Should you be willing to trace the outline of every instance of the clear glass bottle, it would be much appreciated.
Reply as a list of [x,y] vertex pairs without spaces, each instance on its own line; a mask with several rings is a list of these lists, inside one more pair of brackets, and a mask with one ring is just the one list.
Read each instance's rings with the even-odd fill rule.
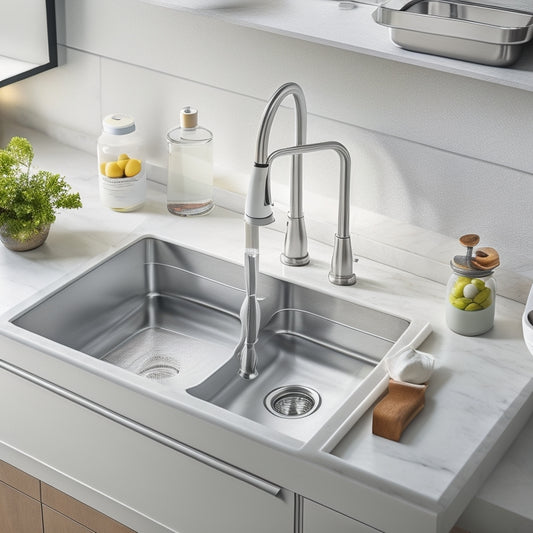
[[168,132],[167,137],[169,154],[168,161],[167,208],[170,213],[181,216],[203,215],[208,213],[214,208],[213,195],[213,136],[210,131],[198,125],[198,111],[190,107],[184,107],[180,113],[180,126]]
[[463,235],[459,240],[468,249],[465,256],[455,256],[450,263],[453,272],[447,284],[447,292],[445,316],[448,327],[454,332],[467,336],[473,336],[482,334],[490,330],[494,324],[496,295],[496,286],[493,276],[494,268],[499,265],[499,257],[495,249],[489,248],[478,248],[474,257],[473,248],[479,241],[479,236],[474,234]]
[[143,141],[136,131],[135,122],[131,116],[117,113],[106,116],[103,120],[103,131],[97,142],[100,198],[103,205],[119,212],[126,212],[138,209],[144,205],[146,193],[146,173],[144,159],[144,146]]

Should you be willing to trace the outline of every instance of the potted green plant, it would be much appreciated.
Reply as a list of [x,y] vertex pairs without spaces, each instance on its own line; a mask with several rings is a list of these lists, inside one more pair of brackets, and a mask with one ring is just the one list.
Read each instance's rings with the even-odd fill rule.
[[31,250],[43,244],[47,237],[51,225],[56,219],[56,210],[61,209],[76,209],[82,206],[79,193],[72,193],[70,186],[61,175],[39,169],[34,174],[31,167],[34,156],[34,152],[31,143],[23,137],[13,137],[4,149],[0,151],[0,239],[7,248],[17,251]]

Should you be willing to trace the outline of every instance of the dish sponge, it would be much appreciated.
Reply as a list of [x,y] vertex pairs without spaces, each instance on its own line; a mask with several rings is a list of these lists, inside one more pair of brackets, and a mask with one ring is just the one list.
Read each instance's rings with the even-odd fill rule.
[[376,435],[395,441],[399,441],[404,430],[425,406],[425,392],[428,385],[423,385],[400,382],[390,379],[389,382],[388,394],[376,405],[373,411],[372,432]]

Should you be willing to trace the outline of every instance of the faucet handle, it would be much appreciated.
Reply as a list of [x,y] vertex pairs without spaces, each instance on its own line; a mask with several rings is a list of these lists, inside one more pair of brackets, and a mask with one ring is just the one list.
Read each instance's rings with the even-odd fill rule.
[[271,206],[270,181],[269,174],[269,165],[262,165],[255,163],[246,200],[245,213],[245,221],[250,224],[258,226],[263,226],[274,222],[274,218]]
[[307,247],[307,235],[304,221],[304,217],[293,218],[288,214],[284,246],[284,250],[280,257],[282,263],[289,266],[304,266],[310,263],[310,259]]
[[343,286],[356,284],[356,276],[353,271],[353,264],[354,260],[352,252],[351,240],[350,236],[344,237],[340,237],[336,233],[335,238],[334,247],[331,265],[331,269],[328,276],[329,281],[334,284]]

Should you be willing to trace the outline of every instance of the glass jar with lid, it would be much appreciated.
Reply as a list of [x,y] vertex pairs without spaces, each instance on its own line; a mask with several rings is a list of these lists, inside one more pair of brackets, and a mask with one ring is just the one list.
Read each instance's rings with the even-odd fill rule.
[[99,182],[100,199],[103,205],[116,211],[125,212],[136,210],[143,206],[146,194],[146,174],[144,158],[144,146],[143,141],[137,133],[133,117],[124,114],[117,113],[106,116],[103,120],[103,131],[97,142],[98,156]]
[[479,236],[472,234],[461,236],[460,242],[468,248],[465,256],[455,256],[450,263],[453,272],[449,279],[447,286],[446,311],[446,322],[451,330],[462,335],[473,336],[482,334],[490,330],[494,324],[496,295],[496,287],[493,275],[494,270],[499,264],[499,256],[493,248],[478,248],[473,256],[473,248],[479,241]]

